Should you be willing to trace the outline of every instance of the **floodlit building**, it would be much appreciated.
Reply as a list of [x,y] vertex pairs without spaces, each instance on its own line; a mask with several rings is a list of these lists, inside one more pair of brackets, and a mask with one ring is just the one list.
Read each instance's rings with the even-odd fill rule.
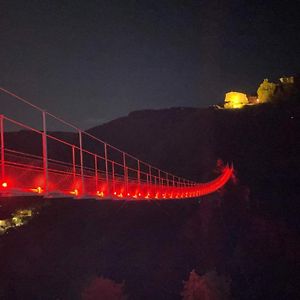
[[248,99],[246,94],[238,92],[234,92],[232,91],[227,93],[226,92],[225,99],[224,108],[229,109],[236,109],[241,108],[246,105],[248,104]]

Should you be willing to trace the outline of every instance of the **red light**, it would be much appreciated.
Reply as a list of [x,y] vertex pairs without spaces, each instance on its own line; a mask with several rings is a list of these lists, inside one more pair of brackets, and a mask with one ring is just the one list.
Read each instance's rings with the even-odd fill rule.
[[104,192],[103,191],[99,192],[101,191],[97,191],[97,195],[100,197],[104,197]]
[[39,185],[37,188],[30,189],[30,191],[41,194],[43,190],[42,189]]
[[7,188],[8,186],[7,182],[3,182],[2,185],[3,188]]
[[79,193],[77,189],[75,189],[75,190],[70,192],[70,194],[72,194],[76,196],[78,196]]

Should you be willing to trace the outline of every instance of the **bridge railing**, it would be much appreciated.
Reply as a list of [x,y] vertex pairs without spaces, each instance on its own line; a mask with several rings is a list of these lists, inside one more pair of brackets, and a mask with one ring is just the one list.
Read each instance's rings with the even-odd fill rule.
[[[111,145],[31,103],[25,99],[18,96],[0,87],[1,92],[16,100],[20,101],[24,104],[40,114],[41,123],[38,129],[25,122],[21,122],[6,115],[0,115],[1,173],[1,179],[2,187],[21,192],[37,192],[46,195],[57,193],[69,194],[79,196],[117,197],[122,198],[168,198],[175,197],[175,191],[177,197],[189,196],[184,191],[195,187],[196,183],[159,169]],[[53,120],[68,128],[69,132],[66,136],[48,130],[47,124]]]

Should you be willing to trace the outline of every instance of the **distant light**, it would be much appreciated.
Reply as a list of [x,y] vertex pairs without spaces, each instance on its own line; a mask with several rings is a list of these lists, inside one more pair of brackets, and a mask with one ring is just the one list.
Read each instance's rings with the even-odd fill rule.
[[248,99],[246,95],[246,94],[238,92],[227,92],[225,96],[225,101],[224,108],[227,109],[237,109],[241,108],[245,105],[248,104]]
[[97,191],[97,195],[100,197],[104,197],[104,192],[103,191],[99,192],[101,191]]
[[114,192],[114,195],[117,195],[117,192]]
[[7,182],[3,182],[2,185],[3,188],[7,188],[8,186]]
[[78,196],[78,190],[76,188],[75,190],[70,192],[70,194],[72,194]]

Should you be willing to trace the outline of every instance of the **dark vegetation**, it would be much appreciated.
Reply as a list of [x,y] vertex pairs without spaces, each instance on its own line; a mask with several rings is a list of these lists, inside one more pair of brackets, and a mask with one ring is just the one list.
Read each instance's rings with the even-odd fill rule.
[[298,174],[300,165],[299,138],[300,99],[295,98],[288,101],[280,101],[234,111],[212,109],[176,108],[166,110],[133,112],[128,116],[94,128],[89,131],[104,140],[162,168],[192,179],[206,180],[216,176],[213,172],[217,159],[234,163],[237,179],[231,182],[220,192],[202,199],[179,201],[130,203],[89,200],[53,199],[1,199],[2,212],[17,207],[35,205],[43,201],[38,214],[25,226],[11,230],[0,238],[0,299],[79,299],[85,287],[93,278],[102,276],[123,284],[129,299],[181,299],[183,283],[194,268],[201,276],[212,270],[231,279],[230,297],[234,299],[300,299],[299,288],[299,254],[300,248],[298,216],[300,212]]

